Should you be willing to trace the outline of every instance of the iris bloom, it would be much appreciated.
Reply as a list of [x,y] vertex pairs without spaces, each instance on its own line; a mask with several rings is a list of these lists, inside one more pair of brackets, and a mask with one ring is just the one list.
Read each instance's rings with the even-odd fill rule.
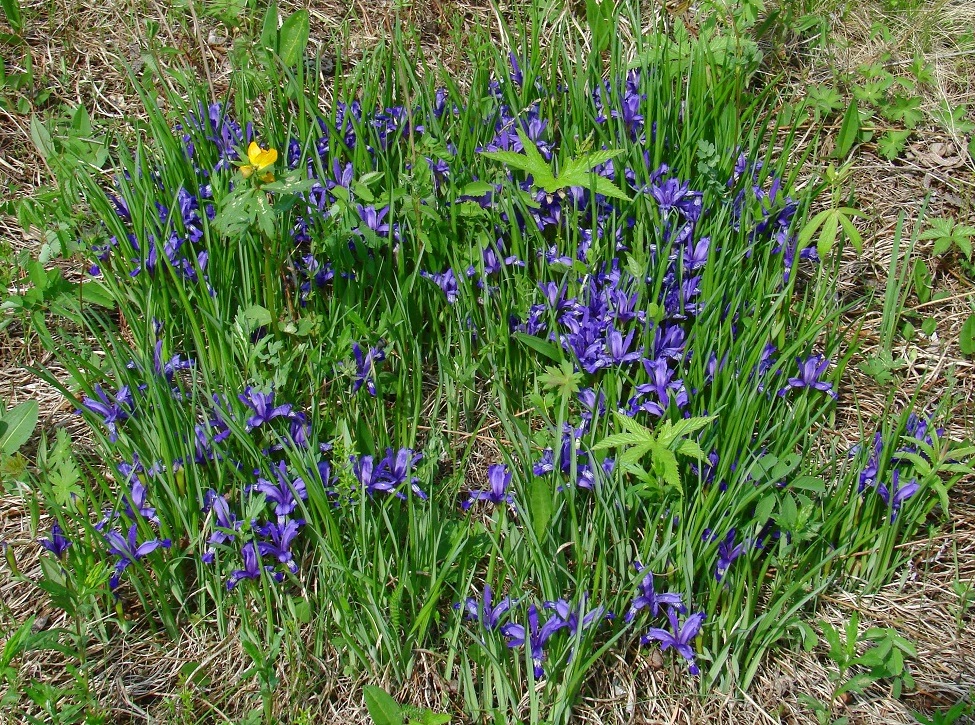
[[482,600],[478,602],[475,598],[468,598],[462,603],[458,602],[454,605],[454,609],[464,609],[465,617],[468,621],[479,621],[485,628],[490,630],[497,629],[502,618],[517,601],[507,597],[498,602],[497,606],[493,606],[493,593],[490,585],[485,584]]
[[127,385],[120,388],[114,399],[110,399],[100,385],[96,384],[94,388],[98,401],[87,396],[83,398],[82,405],[88,410],[101,416],[108,431],[110,442],[116,442],[118,437],[117,424],[129,417],[129,412],[125,409],[132,410],[134,403],[130,390]]
[[917,493],[920,487],[916,480],[912,480],[908,483],[902,486],[899,485],[900,471],[895,469],[892,475],[891,487],[890,491],[884,484],[880,483],[876,484],[876,491],[891,510],[891,515],[890,520],[892,524],[896,518],[902,503]]
[[[255,141],[251,141],[247,149],[248,163],[240,166],[241,175],[246,179],[256,172],[260,172],[271,166],[277,161],[278,155],[277,150],[273,148],[265,149],[261,148]],[[273,181],[274,177],[272,172],[268,171],[259,177],[262,181],[267,182]]]
[[277,485],[267,479],[259,478],[253,489],[265,495],[266,502],[275,504],[275,514],[280,520],[292,513],[298,505],[298,499],[304,500],[308,498],[304,481],[299,476],[292,480],[288,474],[286,462],[282,461],[272,468],[277,481]]
[[[233,589],[237,583],[246,578],[253,579],[259,579],[262,571],[260,556],[255,544],[253,542],[249,542],[242,547],[242,553],[244,564],[242,569],[234,570],[228,579],[226,584],[228,591]],[[283,580],[283,575],[278,573],[274,577],[279,581]],[[263,568],[267,570],[273,570],[273,566],[264,566]]]
[[676,593],[666,593],[656,594],[654,587],[654,575],[637,560],[632,564],[638,572],[647,571],[646,575],[638,587],[639,594],[634,599],[630,608],[623,620],[628,623],[634,619],[638,611],[647,607],[653,617],[658,616],[661,605],[666,604],[683,611],[682,596]]
[[701,672],[695,662],[695,653],[691,643],[698,633],[706,617],[705,612],[700,612],[690,615],[681,627],[674,609],[668,609],[667,614],[673,633],[661,628],[651,628],[640,640],[645,645],[654,640],[661,642],[661,650],[665,651],[672,646],[689,664],[690,674],[697,675]]
[[501,630],[504,636],[508,638],[507,647],[514,648],[528,644],[534,666],[534,675],[536,679],[544,677],[544,671],[542,663],[545,657],[544,650],[545,645],[551,636],[566,625],[557,614],[552,615],[543,625],[539,626],[538,608],[534,605],[530,605],[528,612],[528,626],[516,623],[509,623],[503,626]]
[[131,564],[141,559],[145,556],[159,548],[169,548],[172,542],[168,539],[162,540],[154,539],[141,544],[137,544],[137,526],[132,524],[125,538],[120,532],[113,530],[104,535],[108,544],[110,553],[120,557],[115,566],[115,572],[110,580],[110,588],[114,590],[118,586],[121,574]]
[[716,569],[715,576],[716,580],[720,582],[732,563],[745,552],[749,544],[747,539],[739,544],[735,545],[736,530],[733,527],[728,533],[725,539],[719,543],[718,548],[719,560]]
[[514,507],[514,497],[507,489],[511,482],[512,474],[504,464],[494,464],[489,467],[488,474],[489,491],[471,491],[468,499],[461,504],[463,509],[467,510],[477,501],[488,501],[497,505],[504,503]]
[[64,535],[59,523],[55,523],[52,527],[49,536],[50,538],[41,539],[40,542],[43,547],[60,559],[64,554],[71,543]]
[[812,355],[806,360],[796,359],[799,366],[799,376],[789,378],[786,386],[779,391],[778,395],[782,397],[791,389],[810,388],[829,393],[835,399],[839,397],[833,389],[833,385],[820,379],[829,366],[829,360],[820,355]]
[[239,400],[250,408],[255,413],[247,419],[246,424],[248,431],[258,427],[277,417],[291,417],[292,404],[284,404],[274,407],[274,392],[263,393],[248,385],[244,393],[238,395]]

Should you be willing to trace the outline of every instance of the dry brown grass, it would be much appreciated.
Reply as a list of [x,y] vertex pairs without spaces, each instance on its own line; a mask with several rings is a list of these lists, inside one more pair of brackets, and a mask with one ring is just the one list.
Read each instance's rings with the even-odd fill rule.
[[[845,707],[853,724],[911,723],[910,710],[948,706],[975,689],[975,628],[967,617],[956,627],[959,602],[951,584],[975,581],[975,481],[963,481],[953,490],[951,520],[937,539],[910,544],[911,562],[899,580],[869,598],[858,598],[852,586],[825,596],[819,616],[841,626],[855,608],[863,626],[893,626],[916,642],[920,656],[912,666],[918,690],[897,702],[878,686]],[[174,14],[164,2],[113,0],[83,7],[63,0],[21,2],[31,22],[25,34],[38,80],[53,89],[48,105],[85,103],[95,120],[121,120],[141,114],[123,66],[138,66],[147,47],[146,19],[160,23],[156,42],[179,50],[178,61],[189,63],[219,90],[227,85],[231,50],[240,35],[207,18]],[[128,634],[90,645],[94,690],[114,722],[230,722],[257,703],[254,680],[240,680],[246,663],[235,633],[221,640],[204,621],[186,629],[175,643],[154,632],[148,617],[139,616]],[[827,697],[829,665],[819,650],[811,655],[780,652],[762,667],[749,693],[713,694],[703,700],[683,690],[682,680],[664,669],[658,656],[632,653],[594,673],[576,717],[581,723],[804,723],[812,720],[796,697],[802,693]],[[902,211],[912,224],[929,193],[928,213],[975,223],[975,169],[959,150],[960,139],[932,125],[918,130],[909,158],[891,164],[874,156],[868,146],[858,155],[851,180],[859,207],[868,213],[862,229],[868,246],[863,256],[846,255],[839,290],[844,299],[857,299],[866,290],[883,290],[892,252],[894,223]],[[908,309],[937,316],[937,335],[906,342],[897,336],[893,352],[911,363],[897,375],[895,388],[880,385],[851,365],[832,433],[847,446],[859,437],[859,421],[877,421],[892,396],[901,408],[921,389],[919,407],[934,406],[950,388],[959,396],[947,432],[956,439],[975,433],[975,387],[972,362],[962,357],[956,339],[975,295],[972,283],[947,262],[937,268],[937,286],[952,293],[942,303],[922,305],[909,297]],[[904,63],[919,51],[934,63],[937,85],[923,93],[924,109],[934,109],[945,99],[975,106],[975,63],[972,52],[955,47],[956,33],[975,27],[975,3],[935,2],[893,24],[894,42],[882,43],[869,37],[877,7],[865,4],[836,22],[833,32],[849,42],[828,54],[806,53],[792,62],[786,82],[799,97],[809,83],[829,82],[837,70],[850,69],[892,53],[891,63]],[[422,29],[425,52],[457,70],[463,67],[463,54],[451,40],[450,27],[490,26],[499,36],[511,8],[444,0],[400,4],[352,0],[312,4],[312,46],[324,53],[341,37],[352,57],[387,36],[397,15]],[[343,674],[339,652],[317,661],[308,649],[282,658],[276,711],[288,722],[301,710],[310,722],[367,722],[360,695],[362,683]],[[0,583],[5,628],[37,614],[45,627],[64,626],[64,614],[52,610],[34,582],[40,575],[33,525],[21,495],[0,496],[0,539],[10,545],[24,578],[6,576]],[[43,428],[68,427],[76,441],[85,439],[84,427],[60,395],[26,369],[54,364],[21,328],[0,332],[0,395],[8,402],[39,399]],[[0,185],[17,196],[29,195],[49,179],[46,168],[29,141],[28,118],[0,111]],[[437,709],[456,698],[455,684],[442,679],[439,659],[421,656],[415,676],[397,695]],[[859,360],[877,349],[881,316],[876,304],[853,307],[846,322],[852,330],[862,323]],[[61,685],[69,681],[60,654],[33,654],[22,663],[21,674]],[[548,42],[558,42],[559,32],[584,32],[570,7],[553,5]],[[20,250],[37,244],[37,234],[23,234],[11,216],[0,216],[0,234]],[[496,459],[488,437],[474,446],[476,466]],[[205,677],[188,684],[182,666],[196,661]],[[930,259],[930,249],[922,242],[912,254]]]

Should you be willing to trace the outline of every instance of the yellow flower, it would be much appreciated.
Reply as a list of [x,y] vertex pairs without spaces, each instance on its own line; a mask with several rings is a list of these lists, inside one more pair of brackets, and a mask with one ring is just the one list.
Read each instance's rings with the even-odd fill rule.
[[[247,152],[249,164],[245,164],[240,167],[241,174],[245,179],[250,177],[256,171],[260,171],[272,165],[276,162],[278,155],[277,150],[273,148],[267,149],[262,149],[256,142],[252,141],[248,147]],[[273,180],[273,174],[270,171],[261,177],[264,182]]]

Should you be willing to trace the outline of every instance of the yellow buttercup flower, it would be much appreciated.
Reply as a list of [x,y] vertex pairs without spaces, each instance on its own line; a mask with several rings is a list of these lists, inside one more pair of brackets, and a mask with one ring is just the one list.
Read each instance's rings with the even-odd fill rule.
[[[241,174],[244,178],[248,178],[255,172],[261,171],[275,163],[278,157],[278,152],[275,148],[263,149],[253,140],[248,147],[247,152],[249,164],[245,164],[240,167]],[[264,182],[273,180],[273,174],[268,172],[261,177]]]

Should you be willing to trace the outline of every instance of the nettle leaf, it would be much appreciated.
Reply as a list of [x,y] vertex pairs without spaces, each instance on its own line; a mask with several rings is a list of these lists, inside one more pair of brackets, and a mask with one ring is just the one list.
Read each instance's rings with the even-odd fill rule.
[[567,361],[563,361],[560,367],[548,366],[545,369],[545,373],[539,376],[539,380],[545,387],[559,389],[566,395],[572,395],[579,391],[579,385],[582,380],[582,374],[575,371],[571,362]]

